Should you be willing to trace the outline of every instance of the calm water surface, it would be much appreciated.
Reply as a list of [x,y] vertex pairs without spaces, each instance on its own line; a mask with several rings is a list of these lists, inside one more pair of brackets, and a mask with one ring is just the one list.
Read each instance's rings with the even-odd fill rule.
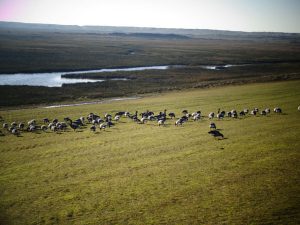
[[[131,71],[154,70],[166,70],[170,68],[181,68],[185,66],[179,65],[174,65],[170,66],[166,65],[164,66],[155,66],[139,67],[125,68],[109,69],[87,70],[81,71],[63,72],[41,73],[28,73],[6,74],[0,74],[0,85],[18,85],[39,86],[56,87],[60,87],[64,84],[84,83],[91,82],[102,82],[106,80],[102,79],[84,79],[62,78],[61,75],[66,74],[80,74],[95,73],[108,72],[127,71]],[[219,70],[238,65],[231,65],[226,65],[220,66],[212,65],[208,65],[200,66],[201,68],[211,70]],[[125,78],[114,78],[113,80],[128,80]]]
[[[97,79],[78,79],[62,78],[61,75],[64,74],[83,74],[88,73],[105,72],[128,71],[137,71],[154,69],[161,70],[165,70],[169,68],[169,66],[150,66],[148,67],[137,67],[129,68],[109,69],[89,70],[81,71],[63,72],[41,73],[28,73],[6,74],[0,74],[0,85],[20,85],[39,86],[56,87],[60,87],[64,84],[84,83],[91,82],[102,82],[106,80],[101,79],[95,80]],[[116,78],[112,79],[113,80],[128,80],[123,78]]]

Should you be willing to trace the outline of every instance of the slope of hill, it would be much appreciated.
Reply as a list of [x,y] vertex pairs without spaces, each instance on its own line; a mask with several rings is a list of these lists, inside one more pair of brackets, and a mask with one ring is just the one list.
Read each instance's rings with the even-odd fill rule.
[[[100,131],[98,125],[96,134],[90,131],[90,123],[74,132],[69,126],[66,131],[56,133],[51,131],[21,132],[21,136],[17,137],[0,128],[4,136],[0,136],[0,224],[183,224],[300,224],[299,209],[300,178],[299,161],[300,113],[297,109],[300,96],[299,81],[216,88],[175,92],[136,100],[90,105],[47,109],[41,108],[6,111],[0,111],[5,122],[25,122],[34,118],[40,126],[45,118],[63,120],[64,116],[75,119],[92,112],[102,116],[106,113],[114,114],[119,111],[140,112],[151,110],[157,114],[165,109],[176,114],[177,119],[184,108],[190,112],[201,110],[203,117],[199,122],[190,120],[179,127],[174,127],[174,120],[168,119],[164,126],[158,126],[156,121],[139,124],[123,116],[113,127]],[[266,116],[259,115],[255,116],[249,115],[235,119],[226,117],[222,120],[212,119],[226,139],[218,140],[208,134],[210,121],[207,117],[209,112],[217,112],[218,108],[224,111],[250,109],[255,107],[260,109],[281,107],[283,111],[280,115],[272,112]]]

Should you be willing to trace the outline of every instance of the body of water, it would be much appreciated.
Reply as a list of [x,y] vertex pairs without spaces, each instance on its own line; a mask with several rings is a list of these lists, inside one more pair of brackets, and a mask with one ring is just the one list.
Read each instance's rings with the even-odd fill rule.
[[19,73],[17,74],[10,74],[0,75],[0,85],[19,85],[38,86],[57,87],[61,87],[63,83],[64,84],[81,83],[90,82],[101,82],[105,80],[80,79],[72,79],[62,78],[61,75],[63,73],[41,73],[25,74]]
[[234,65],[228,64],[226,65],[221,65],[223,66],[217,65],[219,66],[215,65],[208,65],[200,66],[201,68],[211,70],[220,70],[235,66],[243,66],[241,65]]
[[[165,70],[169,68],[169,66],[150,66],[148,67],[138,67],[126,68],[110,69],[88,70],[81,71],[63,72],[41,73],[27,73],[5,74],[0,74],[0,85],[20,85],[39,86],[56,87],[60,87],[64,84],[84,83],[91,82],[102,82],[106,80],[102,79],[82,79],[64,78],[60,75],[67,74],[80,74],[93,73],[106,72],[129,71],[134,71],[151,70],[155,69],[160,70]],[[128,80],[124,78],[116,78],[112,79],[113,80]]]
[[[65,78],[61,77],[61,75],[66,74],[80,74],[95,73],[108,72],[127,71],[131,71],[154,70],[166,70],[170,68],[181,68],[185,66],[179,65],[174,65],[170,66],[166,65],[164,66],[155,66],[139,67],[123,68],[109,69],[87,70],[82,71],[62,72],[40,73],[27,73],[5,74],[0,74],[0,85],[18,85],[39,86],[56,87],[60,87],[64,84],[84,83],[91,82],[104,82],[104,79],[87,79],[81,78],[83,79]],[[231,65],[205,65],[199,67],[210,70],[220,70],[235,66],[241,66],[239,65]],[[122,80],[126,81],[126,78],[114,78],[113,80]]]

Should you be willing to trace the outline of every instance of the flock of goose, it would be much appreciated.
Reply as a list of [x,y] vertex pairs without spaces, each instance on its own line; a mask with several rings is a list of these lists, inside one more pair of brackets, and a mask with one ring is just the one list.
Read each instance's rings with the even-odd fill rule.
[[[16,121],[9,123],[5,122],[3,118],[0,115],[0,121],[3,122],[1,134],[3,136],[6,134],[12,134],[18,136],[23,132],[28,132],[45,131],[49,130],[53,132],[60,132],[65,131],[68,129],[72,129],[75,131],[89,126],[90,131],[94,132],[98,129],[103,130],[116,125],[119,120],[124,117],[129,119],[134,122],[140,124],[144,124],[148,121],[156,121],[158,126],[164,126],[166,121],[169,120],[174,121],[174,126],[181,126],[189,120],[196,121],[205,118],[202,115],[200,110],[189,114],[188,110],[183,110],[181,116],[176,119],[175,113],[171,112],[167,114],[167,109],[157,114],[148,110],[139,114],[137,110],[134,114],[123,111],[118,112],[113,116],[107,113],[102,117],[94,113],[89,113],[86,117],[82,116],[77,119],[73,120],[69,117],[65,117],[62,122],[57,119],[48,120],[50,119],[44,117],[39,125],[36,120],[34,118],[26,123],[22,122],[17,123]],[[241,111],[233,110],[226,112],[219,109],[217,113],[211,112],[208,115],[208,119],[211,121],[209,125],[210,132],[207,132],[215,137],[223,138],[223,134],[218,131],[215,122],[211,122],[215,118],[221,120],[225,118],[233,118],[244,117],[248,114],[255,116],[258,115],[265,116],[272,111],[268,108],[261,110],[255,108],[252,110],[245,109]],[[273,109],[273,113],[282,113],[282,109],[278,107]],[[300,105],[298,108],[300,112]]]

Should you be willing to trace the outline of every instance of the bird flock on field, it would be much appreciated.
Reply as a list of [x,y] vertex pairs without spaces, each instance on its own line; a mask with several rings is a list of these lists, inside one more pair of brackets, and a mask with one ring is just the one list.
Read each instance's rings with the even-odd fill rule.
[[[191,113],[187,110],[183,110],[180,116],[176,118],[175,112],[171,112],[167,114],[167,109],[157,114],[148,110],[139,114],[138,111],[131,113],[124,111],[119,111],[113,115],[106,113],[102,117],[94,113],[89,113],[86,117],[82,116],[74,120],[66,116],[61,122],[56,118],[51,120],[47,118],[44,118],[38,122],[36,119],[32,119],[26,122],[5,122],[4,118],[0,116],[0,121],[2,121],[2,130],[0,130],[1,137],[7,134],[12,134],[18,136],[24,132],[32,132],[41,131],[46,132],[48,131],[58,133],[71,129],[75,131],[86,128],[88,127],[91,132],[96,132],[98,128],[101,131],[116,125],[121,119],[125,118],[138,124],[144,124],[150,121],[156,122],[158,127],[165,126],[167,120],[172,121],[175,126],[180,126],[189,121],[195,121],[204,120],[205,116],[202,115],[200,110]],[[218,131],[215,120],[221,120],[225,118],[231,118],[235,119],[244,117],[247,115],[257,116],[258,115],[265,116],[271,113],[270,107],[260,111],[257,107],[252,110],[245,109],[239,112],[235,109],[225,112],[218,109],[218,113],[210,112],[206,118],[210,121],[209,126],[209,131],[208,133],[217,138],[224,138],[223,134]],[[274,107],[273,112],[278,114],[282,113],[282,109],[278,107]],[[300,112],[300,105],[298,108]]]

